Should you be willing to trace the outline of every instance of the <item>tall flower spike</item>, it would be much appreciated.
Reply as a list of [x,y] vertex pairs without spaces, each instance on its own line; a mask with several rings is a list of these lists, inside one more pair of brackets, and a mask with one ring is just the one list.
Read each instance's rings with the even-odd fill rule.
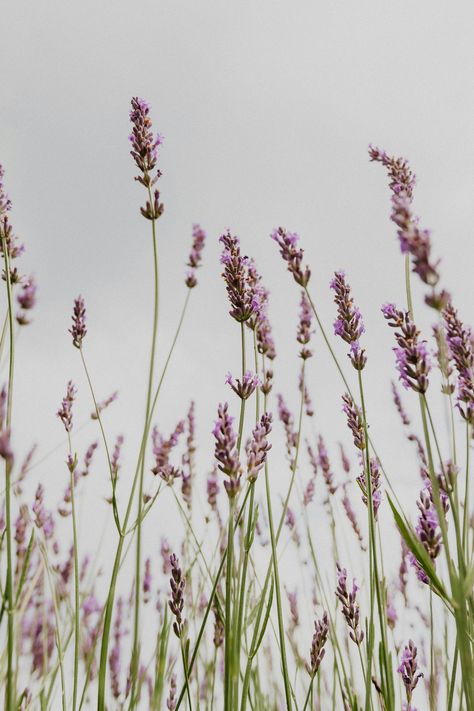
[[[8,214],[11,208],[12,203],[9,197],[5,191],[3,182],[4,172],[3,166],[0,163],[0,253],[3,253],[5,245],[10,260],[17,258],[24,252],[24,246],[18,242],[18,238],[14,235],[12,226],[10,224]],[[11,283],[17,283],[21,280],[15,267],[10,270]],[[3,277],[5,280],[5,273]]]
[[[369,146],[369,155],[371,160],[380,163],[387,168],[392,194],[392,206],[391,219],[398,227],[397,232],[402,253],[411,255],[413,259],[413,271],[418,274],[423,282],[434,287],[440,279],[437,269],[439,262],[431,262],[431,240],[429,231],[420,229],[418,219],[412,212],[411,206],[416,178],[405,159],[393,157],[375,147]],[[434,293],[426,298],[426,303],[439,310],[442,306],[446,299],[445,292],[438,294]]]
[[230,498],[234,498],[240,489],[241,468],[238,453],[236,447],[236,435],[232,427],[233,419],[228,413],[228,403],[218,405],[218,418],[212,431],[216,441],[215,446],[215,458],[219,462],[218,467],[223,473],[227,475],[228,480],[224,482],[224,486]]
[[74,346],[80,349],[84,338],[87,333],[86,320],[86,309],[84,300],[82,296],[78,296],[74,301],[72,320],[72,326],[69,330],[69,332],[72,336]]
[[359,588],[354,578],[351,593],[347,589],[347,571],[337,563],[337,581],[336,595],[342,605],[342,612],[350,631],[349,636],[357,645],[361,644],[364,638],[364,633],[359,627],[360,610],[357,601],[357,593]]
[[[381,501],[381,492],[380,488],[381,484],[380,477],[380,469],[378,461],[374,458],[370,460],[371,491],[374,517],[376,520]],[[363,503],[368,507],[368,491],[366,478],[366,471],[356,479],[356,480],[361,490]]]
[[348,354],[354,368],[359,371],[363,369],[366,363],[365,351],[360,348],[359,340],[365,329],[359,309],[354,304],[350,287],[346,282],[345,273],[342,271],[337,271],[329,286],[334,292],[334,300],[337,306],[338,317],[334,323],[334,333],[339,336],[350,345],[350,353]]
[[443,316],[446,328],[446,340],[458,374],[457,387],[457,406],[463,418],[470,424],[474,424],[474,344],[472,331],[460,321],[456,311],[450,303],[443,312]]
[[302,262],[304,254],[303,250],[298,248],[297,243],[300,237],[295,233],[290,233],[282,227],[280,227],[272,232],[271,237],[278,245],[280,249],[280,253],[282,257],[287,263],[287,267],[297,283],[304,289],[307,285],[311,276],[311,272],[308,266],[302,269]]
[[422,673],[418,671],[417,654],[417,648],[411,639],[404,648],[400,665],[397,670],[400,674],[405,687],[408,706],[407,711],[410,711],[411,707],[412,694],[418,683],[419,679],[423,677]]
[[[439,524],[438,516],[432,498],[432,489],[429,480],[427,479],[424,487],[420,492],[419,498],[417,502],[417,506],[419,510],[418,522],[416,528],[416,532],[421,543],[434,563],[440,552],[442,536]],[[409,559],[416,571],[418,579],[425,584],[429,584],[429,580],[426,574],[413,554],[409,553]],[[441,499],[442,507],[447,511],[447,496],[442,494]]]
[[312,356],[312,351],[307,346],[310,341],[313,332],[311,328],[312,324],[312,312],[310,304],[304,290],[301,295],[299,319],[297,334],[297,340],[303,347],[300,353],[300,357],[305,360]]
[[170,557],[171,573],[170,581],[171,597],[169,604],[170,609],[175,619],[173,623],[173,629],[177,637],[181,639],[183,635],[185,623],[182,616],[184,605],[184,597],[185,581],[177,556],[173,553]]
[[306,664],[306,669],[312,678],[315,676],[319,668],[326,651],[324,648],[328,637],[329,627],[328,614],[324,612],[321,620],[315,620],[314,623],[315,631],[312,640],[310,655],[310,664]]
[[399,348],[393,348],[396,358],[396,362],[400,380],[406,389],[412,389],[420,393],[426,392],[429,382],[427,377],[431,367],[425,341],[419,341],[420,332],[416,327],[409,313],[396,309],[395,304],[387,304],[382,307],[382,312],[391,327],[400,329],[394,333]]
[[153,135],[152,122],[149,114],[150,110],[150,106],[145,100],[138,97],[133,97],[131,103],[130,120],[132,124],[132,132],[129,137],[132,147],[131,154],[137,167],[142,174],[135,179],[147,188],[152,186],[161,175],[160,170],[157,170],[154,178],[151,174],[156,166],[158,158],[158,148],[162,143],[162,138],[159,134]]
[[37,286],[34,279],[31,275],[23,284],[20,292],[17,297],[17,301],[21,309],[21,310],[16,317],[17,322],[21,325],[27,325],[31,322],[26,312],[31,311],[34,307],[36,303],[36,298]]
[[202,252],[205,246],[206,232],[201,228],[199,224],[194,224],[192,230],[192,244],[191,251],[189,255],[187,265],[190,269],[186,276],[185,283],[188,288],[194,288],[197,284],[196,272],[200,265],[202,258]]
[[255,312],[257,305],[254,298],[254,293],[249,280],[249,274],[248,270],[249,262],[248,257],[242,255],[240,249],[240,243],[238,238],[228,232],[221,236],[219,240],[223,247],[221,255],[221,263],[225,266],[222,275],[226,284],[226,289],[229,301],[231,305],[230,315],[239,322],[246,322]]
[[248,280],[253,296],[253,302],[254,312],[251,318],[246,322],[249,327],[255,331],[257,343],[257,349],[260,354],[265,355],[268,359],[273,360],[276,356],[275,346],[272,334],[272,330],[268,315],[269,291],[262,285],[262,278],[257,269],[254,260],[250,259],[248,262]]
[[270,450],[272,445],[268,442],[267,438],[271,431],[272,427],[272,417],[271,413],[264,413],[252,433],[252,439],[249,447],[247,465],[247,476],[249,481],[255,481],[266,460],[268,451]]
[[72,381],[68,381],[66,393],[63,399],[60,407],[57,413],[57,415],[64,425],[66,432],[70,433],[73,425],[72,414],[72,407],[77,391]]
[[356,447],[361,450],[365,449],[366,444],[365,439],[364,425],[361,413],[359,409],[355,404],[351,396],[347,393],[342,396],[343,404],[343,411],[346,415],[347,419],[347,423],[353,435],[353,440]]

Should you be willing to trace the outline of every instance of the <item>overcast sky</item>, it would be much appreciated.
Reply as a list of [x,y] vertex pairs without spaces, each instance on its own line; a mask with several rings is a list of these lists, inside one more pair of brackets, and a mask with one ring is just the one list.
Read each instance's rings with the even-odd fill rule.
[[[368,400],[372,426],[401,489],[410,488],[417,469],[400,468],[398,423],[390,414],[389,381],[393,377],[392,336],[379,313],[382,302],[404,300],[403,265],[390,216],[389,194],[383,169],[367,160],[369,142],[409,158],[418,178],[414,205],[424,227],[432,228],[435,254],[442,258],[443,283],[452,293],[464,319],[472,319],[473,284],[472,271],[474,149],[472,71],[473,5],[470,1],[418,0],[345,2],[313,1],[91,1],[4,2],[0,51],[0,159],[6,170],[5,182],[14,204],[11,218],[27,247],[20,269],[35,274],[40,287],[34,323],[20,334],[14,425],[15,443],[21,452],[38,440],[43,454],[62,439],[55,413],[69,377],[79,386],[78,422],[91,410],[78,356],[67,335],[73,298],[81,292],[87,301],[89,328],[85,349],[99,398],[118,388],[121,397],[106,419],[110,437],[125,432],[128,459],[135,457],[142,412],[150,332],[152,276],[149,224],[138,215],[143,197],[129,153],[129,100],[135,94],[151,102],[154,125],[165,137],[159,162],[164,175],[159,183],[166,211],[158,226],[161,276],[159,360],[163,361],[185,294],[183,277],[193,221],[201,223],[209,235],[204,264],[156,419],[166,433],[183,414],[190,398],[196,398],[202,461],[211,463],[211,428],[218,402],[229,395],[223,382],[227,371],[239,368],[239,331],[229,316],[219,267],[217,237],[228,227],[240,236],[244,251],[254,256],[272,293],[271,312],[279,355],[276,365],[278,387],[296,409],[297,349],[294,340],[299,293],[268,236],[278,224],[299,233],[313,271],[312,288],[328,325],[335,315],[328,284],[333,270],[345,267],[366,322]],[[318,335],[309,376],[317,413],[315,427],[324,432],[331,446],[347,436],[340,409],[341,387]],[[66,477],[62,450],[36,469],[31,477],[61,491]],[[106,478],[88,481],[89,490],[107,495]],[[76,441],[81,448],[94,436],[91,425]],[[429,328],[431,313],[419,318]]]

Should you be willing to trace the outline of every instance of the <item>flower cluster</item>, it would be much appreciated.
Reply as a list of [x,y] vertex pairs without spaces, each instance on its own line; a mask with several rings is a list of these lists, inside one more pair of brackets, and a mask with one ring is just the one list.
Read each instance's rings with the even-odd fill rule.
[[305,360],[312,356],[312,351],[306,346],[310,341],[313,331],[311,330],[312,322],[312,312],[310,303],[304,291],[303,291],[301,295],[299,319],[297,334],[297,340],[303,347],[300,353],[300,357]]
[[247,479],[252,482],[256,480],[259,472],[262,468],[266,460],[268,451],[270,450],[272,445],[267,440],[272,428],[272,417],[271,413],[264,413],[253,430],[252,437],[248,450],[247,465]]
[[350,631],[349,636],[357,645],[361,644],[364,638],[364,633],[359,627],[360,610],[356,599],[359,588],[354,578],[353,580],[352,589],[349,593],[347,587],[347,570],[343,568],[337,563],[337,582],[336,595],[342,606],[342,612]]
[[170,463],[170,457],[173,449],[177,446],[179,439],[185,428],[185,422],[180,420],[170,436],[167,440],[161,435],[156,426],[152,429],[152,437],[153,453],[155,461],[155,465],[152,469],[153,474],[158,475],[168,484],[172,484],[175,478],[181,476],[181,470]]
[[[370,472],[371,494],[374,518],[377,519],[378,510],[381,502],[381,490],[380,488],[381,484],[380,467],[378,461],[373,458],[370,461]],[[369,494],[367,484],[367,480],[366,471],[356,479],[356,480],[361,490],[363,503],[368,507]]]
[[227,375],[225,383],[226,382],[241,400],[247,400],[253,393],[259,384],[258,376],[250,371],[246,371],[243,376],[242,380],[233,378],[230,372]]
[[[429,231],[420,229],[418,218],[413,215],[411,207],[415,177],[410,169],[407,161],[402,158],[389,157],[385,152],[371,146],[368,151],[372,161],[379,162],[387,168],[392,194],[392,207],[391,218],[398,228],[397,232],[402,253],[411,255],[413,260],[413,271],[418,274],[424,283],[433,287],[439,282],[439,274],[437,270],[439,262],[431,261],[431,240]],[[428,303],[437,309],[444,299],[435,298],[431,297]]]
[[221,256],[221,262],[224,266],[224,270],[222,274],[226,284],[226,290],[231,306],[230,315],[239,322],[245,322],[255,313],[257,304],[256,304],[248,273],[249,259],[241,254],[239,239],[228,232],[221,236],[219,240],[223,246],[223,250]]
[[400,664],[397,671],[400,673],[403,683],[405,687],[408,706],[407,711],[410,711],[411,707],[412,694],[417,685],[419,679],[423,677],[422,673],[418,671],[417,654],[417,648],[411,639],[404,648]]
[[155,170],[158,158],[158,148],[162,142],[162,138],[159,134],[153,135],[151,119],[149,115],[150,107],[146,101],[138,97],[134,97],[131,101],[132,109],[130,113],[130,120],[132,124],[132,132],[129,137],[132,147],[131,154],[140,174],[134,178],[148,190],[148,197],[145,207],[140,207],[140,212],[145,218],[153,221],[158,219],[163,212],[164,207],[160,200],[160,192],[156,189],[151,194],[151,189],[161,175],[161,170]]
[[83,340],[87,332],[86,321],[86,309],[84,300],[82,296],[78,296],[74,301],[74,305],[72,319],[72,326],[69,330],[69,332],[72,336],[74,347],[81,348]]
[[171,595],[169,602],[170,609],[175,619],[173,623],[173,629],[177,637],[182,638],[185,624],[182,616],[184,605],[184,598],[185,580],[176,555],[172,554],[170,557],[171,573],[170,581]]
[[129,137],[132,147],[131,154],[137,167],[142,174],[135,179],[147,188],[154,185],[161,174],[160,170],[157,170],[155,176],[151,175],[156,166],[158,158],[158,148],[162,143],[162,138],[159,134],[153,135],[152,122],[149,115],[150,111],[150,106],[145,100],[138,97],[133,97],[131,103],[130,120],[132,124],[132,132]]
[[68,381],[66,393],[63,399],[60,407],[57,413],[58,418],[61,420],[67,433],[71,432],[73,424],[72,417],[72,407],[77,391],[72,381]]
[[293,465],[293,450],[297,448],[298,435],[294,428],[294,419],[292,414],[288,408],[282,395],[278,393],[277,397],[278,407],[278,416],[284,427],[286,436],[286,440],[287,452],[291,462]]
[[[442,536],[439,524],[438,515],[433,500],[433,494],[431,484],[427,478],[424,488],[421,490],[417,504],[419,515],[416,530],[419,539],[425,549],[433,562],[434,562],[440,553]],[[411,563],[416,570],[418,579],[425,584],[429,583],[428,577],[415,557],[411,552],[409,558]],[[447,495],[442,493],[441,498],[442,507],[445,513],[448,508]]]
[[192,244],[191,251],[189,255],[187,265],[190,269],[186,276],[185,283],[188,288],[194,288],[197,284],[196,272],[200,265],[202,258],[202,252],[205,246],[206,232],[201,228],[199,224],[194,224],[192,231]]
[[446,338],[450,353],[455,365],[458,374],[457,387],[457,406],[463,418],[470,424],[474,424],[474,341],[471,329],[463,324],[460,320],[455,309],[450,303],[443,312],[444,321],[446,328]]
[[[3,254],[5,249],[10,260],[17,258],[24,252],[24,245],[19,243],[17,237],[13,234],[13,229],[9,221],[8,214],[12,205],[10,198],[5,191],[3,182],[4,172],[3,166],[0,163],[0,253]],[[18,283],[20,279],[16,268],[10,268],[10,277],[11,283]],[[3,279],[7,278],[4,272]]]
[[36,298],[37,286],[33,277],[29,277],[23,284],[20,292],[17,297],[17,301],[21,309],[21,311],[17,314],[16,319],[19,325],[27,325],[31,322],[26,312],[31,311],[34,307],[36,303]]
[[306,665],[306,669],[312,678],[315,676],[319,668],[326,651],[324,648],[328,637],[329,627],[328,614],[324,612],[321,620],[315,620],[314,625],[315,629],[310,650],[310,663]]
[[311,272],[308,266],[302,268],[302,262],[304,254],[303,250],[297,247],[299,236],[295,233],[290,233],[282,227],[280,227],[272,232],[271,237],[278,245],[280,249],[280,254],[287,263],[288,271],[293,274],[294,279],[301,287],[306,288],[310,278]]
[[355,404],[352,398],[349,394],[345,393],[342,397],[343,403],[343,411],[346,415],[347,419],[347,424],[353,435],[353,439],[355,446],[362,451],[366,446],[364,427],[362,415],[359,408]]
[[247,321],[247,325],[255,331],[258,352],[272,361],[276,356],[275,344],[273,339],[272,330],[268,315],[269,291],[262,285],[262,278],[257,269],[254,261],[251,258],[248,262],[248,267],[247,274],[248,282],[253,293],[253,300],[254,312],[251,318]]
[[420,393],[425,393],[428,387],[428,374],[430,370],[430,363],[425,341],[419,341],[419,333],[409,313],[396,309],[395,304],[385,304],[382,308],[382,312],[391,327],[400,329],[394,334],[399,348],[393,348],[396,357],[396,361],[400,379],[406,389],[412,389]]
[[354,368],[359,371],[363,369],[366,363],[365,351],[360,348],[359,340],[365,329],[359,309],[354,304],[350,287],[346,282],[345,273],[342,271],[337,271],[329,287],[334,291],[334,300],[337,306],[338,316],[334,323],[334,333],[339,336],[350,345],[350,351],[349,356]]
[[236,435],[233,429],[233,419],[228,413],[228,403],[218,405],[218,418],[212,431],[216,441],[215,446],[215,458],[219,462],[218,467],[229,479],[223,483],[229,497],[234,498],[240,489],[241,467],[238,453],[236,447]]

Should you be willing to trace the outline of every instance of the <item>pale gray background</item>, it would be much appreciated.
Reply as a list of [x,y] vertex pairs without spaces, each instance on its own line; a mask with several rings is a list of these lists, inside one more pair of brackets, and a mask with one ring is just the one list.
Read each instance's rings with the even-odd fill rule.
[[[135,456],[142,412],[150,327],[151,253],[149,226],[137,213],[143,198],[129,154],[129,99],[136,94],[151,101],[154,125],[165,137],[160,159],[163,175],[160,184],[166,211],[158,226],[161,272],[160,360],[168,347],[185,292],[182,282],[192,223],[198,220],[209,234],[204,265],[156,419],[168,432],[193,396],[198,402],[202,486],[212,452],[210,432],[217,402],[228,396],[224,383],[225,372],[239,370],[239,330],[229,317],[219,266],[217,236],[228,226],[241,237],[244,250],[255,257],[272,292],[271,312],[279,355],[274,368],[292,407],[296,408],[297,349],[294,340],[298,292],[268,235],[279,223],[299,232],[313,271],[312,288],[328,325],[335,314],[328,285],[333,269],[345,267],[366,322],[368,399],[373,429],[400,492],[409,496],[412,507],[419,481],[415,460],[399,456],[403,440],[392,412],[388,385],[393,372],[392,337],[379,312],[380,304],[388,300],[404,301],[403,265],[390,216],[389,194],[384,169],[367,161],[368,142],[409,158],[418,177],[415,206],[424,226],[432,228],[435,253],[442,257],[443,284],[451,290],[464,318],[470,320],[473,294],[472,263],[473,112],[472,67],[473,10],[470,1],[259,2],[102,2],[3,2],[0,51],[1,101],[0,158],[6,169],[6,185],[15,204],[11,219],[28,246],[20,268],[36,275],[40,291],[33,325],[20,334],[14,432],[18,452],[39,440],[44,454],[61,440],[61,426],[54,416],[68,378],[73,376],[83,396],[76,415],[79,423],[91,411],[79,359],[67,333],[73,298],[81,292],[87,300],[89,331],[85,348],[100,398],[119,388],[120,400],[106,419],[109,436],[125,431],[129,464]],[[309,376],[317,411],[316,428],[324,430],[333,451],[340,437],[350,444],[340,409],[340,383],[318,336]],[[66,482],[61,450],[31,473],[32,484],[42,479],[57,500]],[[95,503],[92,494],[108,495],[106,474],[98,471],[89,481],[82,515],[96,535],[102,503]],[[147,537],[156,544],[166,521],[162,505],[148,522]],[[76,441],[81,448],[93,437],[92,424]],[[428,312],[419,321],[428,328],[433,317]],[[282,489],[285,470],[274,474]]]

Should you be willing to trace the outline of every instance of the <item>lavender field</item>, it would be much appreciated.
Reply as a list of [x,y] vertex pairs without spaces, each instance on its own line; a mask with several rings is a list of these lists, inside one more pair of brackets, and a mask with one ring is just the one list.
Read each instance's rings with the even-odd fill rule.
[[[321,9],[327,33],[309,4],[290,16],[287,4],[218,8],[203,2],[181,8],[144,2],[151,24],[122,7],[109,25],[106,7],[61,8],[48,0],[46,14],[8,9],[12,31],[5,41],[4,135],[0,135],[0,244],[3,294],[0,345],[0,695],[6,711],[166,710],[263,711],[474,711],[474,506],[472,460],[474,413],[474,333],[472,329],[472,247],[469,234],[469,104],[459,70],[468,54],[468,31],[439,6],[431,19],[401,3],[389,34],[373,3],[359,11]],[[413,55],[402,51],[423,27],[426,31]],[[445,53],[447,74],[437,72],[438,52]],[[341,36],[350,52],[330,54]]]

